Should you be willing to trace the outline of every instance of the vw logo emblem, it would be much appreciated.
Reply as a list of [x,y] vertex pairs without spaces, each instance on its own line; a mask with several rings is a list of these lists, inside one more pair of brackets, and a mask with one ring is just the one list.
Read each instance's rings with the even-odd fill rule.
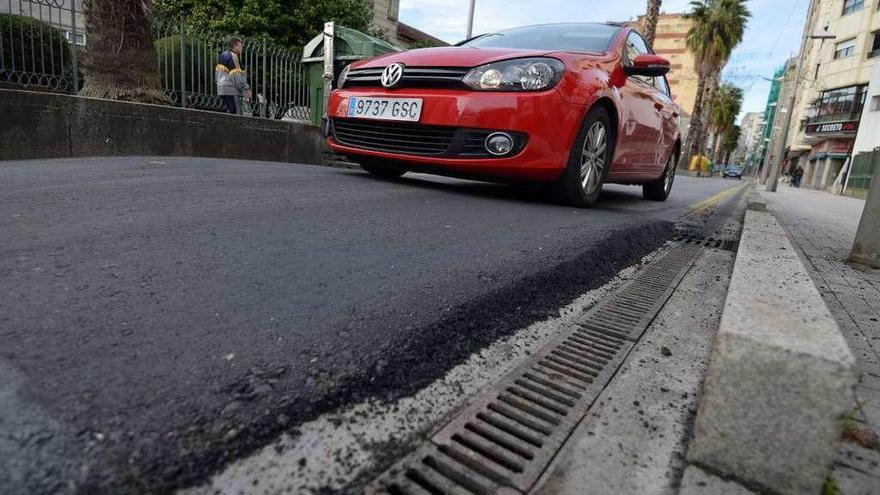
[[389,88],[396,86],[402,78],[404,70],[404,65],[400,63],[395,63],[387,66],[383,71],[381,77],[381,82],[384,87]]

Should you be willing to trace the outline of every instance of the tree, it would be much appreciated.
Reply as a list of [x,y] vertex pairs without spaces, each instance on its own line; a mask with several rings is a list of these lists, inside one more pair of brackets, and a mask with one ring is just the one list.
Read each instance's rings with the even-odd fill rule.
[[155,15],[175,19],[181,14],[185,15],[188,24],[201,29],[239,35],[244,37],[267,36],[276,44],[292,48],[300,48],[322,31],[325,22],[332,21],[349,28],[372,33],[373,8],[371,3],[364,0],[155,0]]
[[734,48],[741,42],[750,13],[745,6],[745,0],[691,0],[692,11],[686,15],[693,23],[687,34],[686,41],[687,46],[694,54],[698,80],[696,99],[690,123],[685,151],[682,155],[678,166],[687,166],[692,155],[701,153],[704,148],[706,133],[703,117],[705,102],[710,101],[721,71]]
[[656,27],[658,22],[662,0],[647,0],[647,10],[645,18],[645,30],[644,37],[649,47],[653,48],[656,31]]
[[721,161],[724,156],[722,144],[728,133],[735,126],[735,120],[741,109],[743,97],[743,90],[735,85],[726,83],[719,86],[710,100],[707,122],[715,137],[713,149],[713,161],[717,163]]
[[741,133],[741,127],[735,124],[727,133],[721,147],[724,159],[724,163],[730,163],[730,159],[731,155],[737,148]]
[[155,103],[168,103],[160,84],[155,59],[155,55],[151,33],[150,0],[85,0],[84,5],[85,22],[88,35],[88,44],[83,56],[81,65],[85,80],[79,95],[100,98]]

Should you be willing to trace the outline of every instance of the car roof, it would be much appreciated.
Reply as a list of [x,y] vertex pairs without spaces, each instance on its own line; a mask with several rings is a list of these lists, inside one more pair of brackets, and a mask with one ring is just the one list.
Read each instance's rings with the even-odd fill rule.
[[500,32],[512,29],[530,28],[531,27],[570,26],[574,27],[581,26],[605,26],[614,27],[619,29],[628,27],[625,23],[613,22],[556,22],[552,23],[544,23],[514,26],[494,31],[492,32]]

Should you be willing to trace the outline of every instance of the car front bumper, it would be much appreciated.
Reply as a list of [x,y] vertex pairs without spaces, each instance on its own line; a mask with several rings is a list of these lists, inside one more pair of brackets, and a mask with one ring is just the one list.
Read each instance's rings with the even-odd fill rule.
[[[390,90],[382,88],[353,88],[333,91],[328,101],[328,143],[335,152],[355,157],[370,157],[406,163],[440,172],[446,171],[455,174],[541,181],[554,181],[563,172],[583,111],[561,96],[557,89],[534,93],[500,92],[496,93],[460,90],[418,88]],[[391,151],[352,140],[345,142],[334,134],[334,122],[352,125],[381,138],[383,128],[399,125],[401,130],[412,124],[429,129],[450,129],[470,135],[500,131],[523,137],[521,145],[512,155],[501,157],[471,157],[456,154],[454,149],[443,153],[426,154],[402,151]],[[395,122],[348,118],[349,100],[352,96],[418,98],[423,99],[422,112],[418,123],[399,124]],[[416,132],[414,142],[420,138]]]

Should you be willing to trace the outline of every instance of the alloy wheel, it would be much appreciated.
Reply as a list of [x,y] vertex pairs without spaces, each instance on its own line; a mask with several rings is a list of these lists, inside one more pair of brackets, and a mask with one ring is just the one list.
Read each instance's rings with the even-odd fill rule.
[[666,169],[664,173],[664,189],[666,194],[668,195],[671,189],[674,180],[675,174],[675,164],[674,155],[675,154],[671,155],[667,164]]
[[591,195],[595,192],[596,188],[601,187],[601,182],[606,162],[607,136],[605,125],[601,122],[594,122],[588,132],[585,140],[581,158],[581,167],[580,171],[581,185],[584,191],[587,195]]

